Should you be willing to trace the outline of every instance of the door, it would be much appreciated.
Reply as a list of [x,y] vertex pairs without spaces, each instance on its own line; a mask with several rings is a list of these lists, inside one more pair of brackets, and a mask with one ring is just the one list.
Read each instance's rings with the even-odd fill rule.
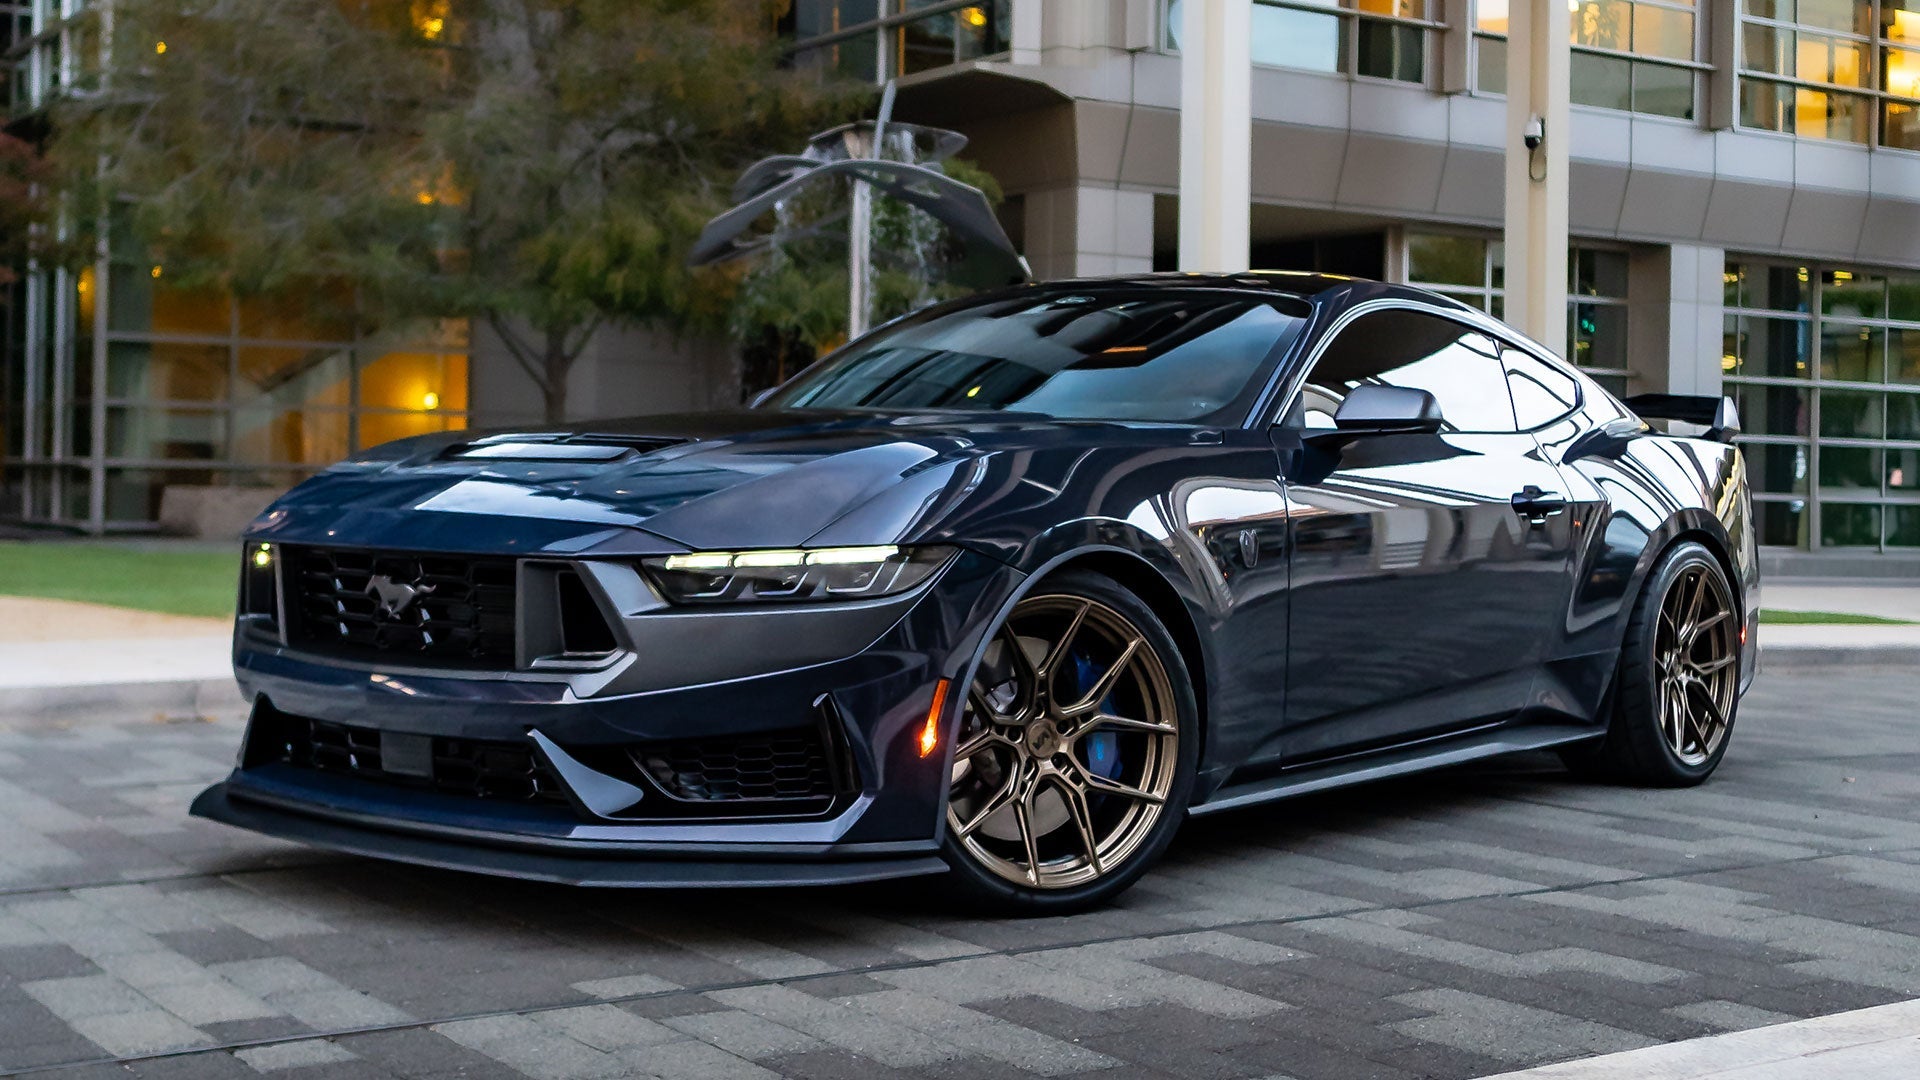
[[[1565,530],[1550,527],[1566,510],[1559,474],[1541,458],[1533,435],[1519,431],[1497,344],[1468,326],[1423,309],[1393,308],[1365,313],[1339,330],[1311,368],[1298,397],[1274,432],[1290,505],[1290,648],[1280,756],[1289,766],[1501,721],[1526,705],[1536,669],[1547,654],[1542,634],[1548,610],[1565,605],[1572,549]],[[1314,437],[1315,430],[1333,427],[1333,415],[1349,390],[1367,383],[1411,387],[1433,393],[1444,417],[1438,434],[1367,434],[1340,442]]]

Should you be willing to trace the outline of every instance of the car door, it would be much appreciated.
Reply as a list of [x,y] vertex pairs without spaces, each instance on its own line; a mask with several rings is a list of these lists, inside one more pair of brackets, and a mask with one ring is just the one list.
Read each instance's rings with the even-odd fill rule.
[[[1317,357],[1274,433],[1287,490],[1290,534],[1289,663],[1279,757],[1288,765],[1391,745],[1503,720],[1523,707],[1543,656],[1543,610],[1564,602],[1571,548],[1549,524],[1566,512],[1559,475],[1540,455],[1533,436],[1518,429],[1498,345],[1480,331],[1431,309],[1398,306],[1367,310],[1338,329]],[[1326,437],[1339,403],[1351,389],[1368,383],[1410,387],[1432,392],[1444,417],[1439,433]]]

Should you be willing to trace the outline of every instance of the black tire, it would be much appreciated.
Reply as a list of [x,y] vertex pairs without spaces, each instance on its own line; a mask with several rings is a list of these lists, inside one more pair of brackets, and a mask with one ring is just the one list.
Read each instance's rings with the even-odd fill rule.
[[[1127,733],[1125,737],[1151,741],[1153,749],[1142,749],[1138,757],[1153,762],[1154,777],[1168,780],[1163,802],[1142,804],[1141,810],[1113,809],[1126,806],[1133,797],[1110,794],[1096,788],[1083,788],[1078,810],[1067,810],[1070,815],[1083,811],[1090,826],[1104,808],[1124,821],[1129,813],[1155,811],[1150,822],[1139,825],[1122,859],[1111,865],[1097,866],[1097,857],[1080,857],[1083,863],[1076,872],[1095,874],[1090,880],[1075,884],[1041,887],[1032,883],[1015,883],[1004,874],[1014,863],[1001,861],[1001,872],[997,872],[987,863],[994,857],[984,852],[984,838],[977,832],[973,841],[962,841],[954,827],[963,804],[962,786],[967,769],[980,757],[976,754],[962,763],[957,750],[972,743],[987,726],[979,721],[971,693],[963,708],[963,715],[955,727],[956,756],[950,767],[954,785],[949,793],[949,806],[942,828],[942,854],[953,870],[941,882],[954,888],[954,898],[967,908],[1002,914],[1033,916],[1065,914],[1105,904],[1132,885],[1163,854],[1184,819],[1193,788],[1196,771],[1198,739],[1198,711],[1191,680],[1174,639],[1151,608],[1139,598],[1109,578],[1089,572],[1068,569],[1037,584],[1017,605],[1007,621],[996,629],[970,690],[993,680],[988,671],[995,648],[1007,648],[999,643],[1011,639],[1007,626],[1021,624],[1023,619],[1043,617],[1048,605],[1056,603],[1067,605],[1090,601],[1094,605],[1120,617],[1136,631],[1143,644],[1130,664],[1112,665],[1116,670],[1124,668],[1115,678],[1146,678],[1145,672],[1155,664],[1164,675],[1164,686],[1156,683],[1152,698],[1158,707],[1148,711],[1143,704],[1137,711],[1153,713],[1152,723],[1177,728],[1170,751],[1165,749],[1168,730],[1145,734]],[[1070,756],[1075,763],[1082,763],[1080,741],[1104,725],[1094,724],[1065,747],[1064,753],[1053,753],[1052,762]],[[1003,754],[1029,763],[1043,760],[1027,754],[1025,740],[1020,747],[1000,748],[996,746],[978,752],[982,754]],[[1032,832],[1026,824],[1037,816],[1037,804],[1029,803],[1018,827],[1022,841]],[[1099,851],[1105,841],[1097,839],[1083,839],[1081,849]],[[1070,837],[1090,838],[1100,831],[1096,828],[1082,831],[1076,829],[1066,834]],[[1083,623],[1077,619],[1065,635],[1071,644]],[[1043,868],[1053,865],[1053,860],[1043,854],[1030,862]],[[1101,706],[1115,701],[1122,691],[1116,690],[1100,701]],[[1019,766],[1007,770],[1011,790]],[[1002,731],[1020,730],[1017,724],[998,727]],[[1142,789],[1154,786],[1142,779],[1138,786]],[[1148,691],[1141,690],[1139,700],[1145,703]],[[1075,857],[1069,852],[1061,858],[1068,863]],[[1058,834],[1051,832],[1037,839],[1043,841]],[[1070,650],[1062,646],[1057,653],[1063,657]],[[1040,609],[1042,616],[1022,614]],[[1084,702],[1094,700],[1091,694],[1080,699]],[[1118,759],[1122,751],[1115,750],[1111,756]],[[1073,828],[1069,826],[1055,826],[1057,831]],[[1062,806],[1072,806],[1070,795]],[[1037,852],[1039,847],[1027,847],[1028,852]],[[1106,715],[1103,709],[1096,709],[1097,715]],[[1081,819],[1075,816],[1072,820],[1076,826]],[[1036,663],[1029,654],[1028,665]],[[1031,676],[1032,666],[1024,669]],[[1012,843],[1003,839],[994,843]],[[1165,771],[1170,766],[1170,777]]]
[[[1740,654],[1737,635],[1742,615],[1732,601],[1733,592],[1719,561],[1700,543],[1686,540],[1668,551],[1650,576],[1630,615],[1612,687],[1609,726],[1603,739],[1563,749],[1560,756],[1574,773],[1646,786],[1681,787],[1701,784],[1717,769],[1729,746],[1737,708]],[[1662,619],[1667,617],[1670,636],[1687,622],[1666,615],[1677,601],[1683,610],[1696,586],[1725,606],[1726,614],[1700,617],[1716,619],[1704,629],[1696,629],[1684,649],[1663,636]],[[1689,714],[1681,717],[1663,709],[1663,693],[1673,694],[1671,678],[1676,652],[1694,657],[1713,653],[1712,690],[1702,680],[1676,692]],[[1694,662],[1683,659],[1678,666],[1691,668]]]

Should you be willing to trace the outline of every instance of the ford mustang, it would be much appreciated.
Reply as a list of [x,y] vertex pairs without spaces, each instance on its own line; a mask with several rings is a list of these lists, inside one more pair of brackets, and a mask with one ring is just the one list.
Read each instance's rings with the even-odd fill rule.
[[195,801],[195,814],[292,840],[391,860],[609,887],[814,884],[942,874],[955,893],[1000,910],[1062,912],[1110,899],[1162,855],[1184,818],[1511,752],[1554,749],[1578,772],[1649,785],[1696,785],[1720,764],[1754,663],[1758,584],[1748,487],[1728,401],[1650,394],[1622,401],[1548,350],[1477,310],[1417,289],[1313,274],[1150,275],[1022,286],[934,306],[852,341],[745,410],[410,438],[362,453],[300,484],[254,523],[244,541],[233,663],[252,710],[235,770]]

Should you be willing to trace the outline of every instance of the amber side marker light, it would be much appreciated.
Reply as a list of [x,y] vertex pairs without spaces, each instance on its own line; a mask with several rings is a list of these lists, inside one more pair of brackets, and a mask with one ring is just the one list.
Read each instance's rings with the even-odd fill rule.
[[948,692],[950,680],[942,677],[935,685],[932,702],[924,725],[918,740],[919,755],[924,758],[930,755],[937,747],[941,717]]

